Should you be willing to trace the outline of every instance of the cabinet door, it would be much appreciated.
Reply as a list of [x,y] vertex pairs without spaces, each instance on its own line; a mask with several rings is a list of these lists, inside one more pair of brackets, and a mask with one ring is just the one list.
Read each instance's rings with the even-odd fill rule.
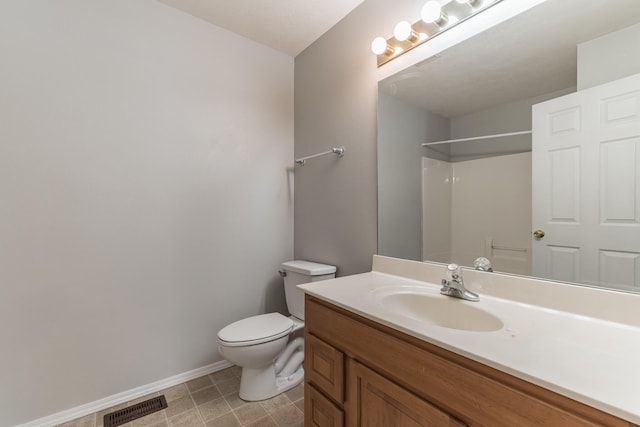
[[465,424],[442,411],[358,362],[350,361],[348,377],[349,409],[349,425],[362,426],[399,427],[415,427],[419,426],[442,427],[464,426]]

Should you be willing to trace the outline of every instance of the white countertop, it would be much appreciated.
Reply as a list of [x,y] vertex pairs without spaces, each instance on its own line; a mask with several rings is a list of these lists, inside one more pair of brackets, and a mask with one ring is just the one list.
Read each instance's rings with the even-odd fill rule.
[[[634,423],[640,423],[640,326],[631,322],[617,322],[605,318],[580,314],[580,310],[566,311],[535,304],[499,297],[498,286],[490,286],[491,277],[485,273],[479,285],[473,285],[465,277],[465,283],[468,288],[480,294],[480,302],[457,301],[461,304],[469,304],[493,314],[503,322],[503,328],[488,332],[473,332],[442,327],[412,318],[405,313],[390,310],[382,306],[371,291],[387,287],[418,287],[427,294],[439,295],[440,285],[434,280],[424,281],[378,271],[300,285],[305,292],[362,316],[543,387]],[[575,287],[577,304],[586,305],[607,301],[607,291],[585,290]],[[535,280],[503,276],[495,275],[497,281],[512,282],[526,293],[537,284]],[[637,295],[628,295],[636,305],[640,300]],[[427,267],[417,266],[418,269],[429,268],[432,280],[434,266]],[[640,320],[640,304],[634,312]],[[547,283],[540,280],[541,293]],[[528,280],[533,283],[523,285],[522,280]],[[387,257],[383,263],[395,262]],[[612,295],[624,299],[625,295]],[[380,268],[384,271],[397,270]],[[483,285],[487,293],[482,293]]]

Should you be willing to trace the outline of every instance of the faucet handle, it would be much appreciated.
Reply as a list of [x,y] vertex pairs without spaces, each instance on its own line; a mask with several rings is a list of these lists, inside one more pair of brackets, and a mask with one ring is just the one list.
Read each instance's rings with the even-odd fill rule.
[[443,286],[440,291],[441,294],[458,298],[470,301],[479,301],[479,295],[464,288],[460,267],[456,264],[449,264],[447,267],[447,273],[449,280],[443,279],[442,284]]
[[458,279],[461,275],[460,268],[458,264],[453,263],[447,265],[447,275],[453,280]]
[[491,266],[490,260],[484,257],[478,257],[474,262],[474,268],[477,270],[489,272],[493,272],[493,270]]

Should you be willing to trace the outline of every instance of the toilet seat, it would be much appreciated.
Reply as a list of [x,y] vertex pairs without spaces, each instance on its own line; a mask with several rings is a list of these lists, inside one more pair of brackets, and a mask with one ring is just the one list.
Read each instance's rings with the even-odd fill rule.
[[268,313],[254,316],[237,321],[225,327],[219,331],[218,336],[219,341],[230,347],[255,345],[275,340],[287,335],[293,330],[294,322],[290,319],[278,313]]

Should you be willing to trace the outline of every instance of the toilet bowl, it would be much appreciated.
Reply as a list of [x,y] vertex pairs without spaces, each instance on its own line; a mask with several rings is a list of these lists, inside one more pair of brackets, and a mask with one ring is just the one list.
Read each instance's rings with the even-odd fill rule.
[[[221,355],[226,359],[243,368],[242,371],[239,396],[244,400],[254,401],[267,399],[283,392],[299,384],[303,379],[303,340],[302,336],[290,340],[290,336],[303,330],[304,325],[299,319],[286,317],[278,313],[269,313],[248,318],[235,322],[224,328],[218,333],[218,348]],[[294,357],[297,351],[298,356]]]
[[304,323],[304,292],[297,288],[298,284],[334,278],[336,267],[305,261],[290,261],[282,264],[283,269],[279,273],[284,277],[287,306],[292,316],[287,317],[279,313],[270,313],[258,315],[236,321],[220,330],[217,336],[218,351],[227,360],[242,368],[239,396],[242,400],[255,401],[268,399],[294,387],[303,381],[304,341],[303,335]]

